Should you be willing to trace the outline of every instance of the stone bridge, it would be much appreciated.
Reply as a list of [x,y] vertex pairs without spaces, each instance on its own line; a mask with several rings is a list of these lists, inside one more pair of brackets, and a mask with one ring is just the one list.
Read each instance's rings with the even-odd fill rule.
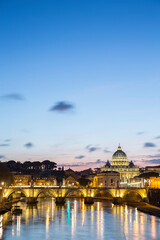
[[138,197],[143,200],[147,200],[147,190],[144,188],[106,188],[100,187],[94,188],[74,187],[69,187],[41,186],[33,186],[35,187],[27,186],[21,186],[23,187],[15,186],[10,186],[12,187],[4,188],[1,190],[1,194],[2,198],[8,199],[14,193],[22,193],[25,198],[30,199],[36,199],[43,194],[43,196],[49,196],[55,198],[62,198],[64,199],[68,197],[72,197],[91,198],[100,198],[102,197],[110,199],[120,198],[125,201],[126,197],[128,197],[132,196],[132,199]]

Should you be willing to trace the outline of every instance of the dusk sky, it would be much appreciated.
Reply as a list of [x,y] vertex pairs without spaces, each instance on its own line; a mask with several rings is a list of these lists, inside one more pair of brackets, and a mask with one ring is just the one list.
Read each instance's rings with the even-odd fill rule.
[[64,166],[79,169],[102,166],[107,160],[111,160],[112,155],[117,149],[120,142],[122,150],[126,152],[128,159],[140,166],[160,164],[160,0],[106,0],[102,1],[86,0],[66,0],[62,1],[48,0],[0,0],[0,124],[0,161],[14,160],[19,161],[42,161],[48,159]]

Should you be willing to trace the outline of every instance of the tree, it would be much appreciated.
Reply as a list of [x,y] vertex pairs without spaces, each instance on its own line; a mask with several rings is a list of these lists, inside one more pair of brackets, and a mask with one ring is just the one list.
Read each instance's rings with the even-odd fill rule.
[[54,162],[52,162],[48,160],[44,160],[42,163],[42,166],[44,166],[44,170],[46,171],[55,169],[57,166],[58,165]]
[[89,185],[91,182],[90,180],[83,177],[82,177],[78,179],[78,181],[80,185],[80,186],[84,186],[84,187]]
[[13,182],[13,178],[12,175],[8,169],[6,165],[6,163],[1,163],[0,161],[0,186],[3,181],[5,186],[6,184],[7,186],[9,185]]

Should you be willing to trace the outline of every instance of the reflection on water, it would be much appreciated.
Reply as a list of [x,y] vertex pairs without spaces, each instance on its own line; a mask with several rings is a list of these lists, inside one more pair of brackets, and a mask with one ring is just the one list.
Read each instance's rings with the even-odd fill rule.
[[117,240],[121,239],[128,240],[132,239],[141,240],[160,239],[160,223],[159,218],[145,214],[132,207],[124,206],[116,206],[110,203],[104,202],[96,202],[92,205],[85,205],[83,200],[68,200],[65,206],[57,207],[55,204],[54,199],[49,199],[47,200],[40,200],[37,206],[29,207],[26,205],[22,205],[23,211],[22,215],[18,216],[14,216],[8,213],[3,216],[0,216],[0,239],[7,240],[13,239],[26,240],[31,240],[60,239],[58,240],[77,239],[113,239]]
[[3,217],[4,216],[0,215],[0,239],[2,239],[3,233],[3,221],[2,223],[3,219]]

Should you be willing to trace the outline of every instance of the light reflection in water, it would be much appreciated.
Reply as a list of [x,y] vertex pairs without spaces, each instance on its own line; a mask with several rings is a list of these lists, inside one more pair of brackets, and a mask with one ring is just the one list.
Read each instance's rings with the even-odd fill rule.
[[49,206],[48,209],[46,213],[46,239],[48,239],[49,235],[49,223],[50,225],[49,218],[49,214],[50,210],[49,212]]
[[98,202],[97,203],[97,237],[98,239],[102,239],[103,235],[104,225],[104,219],[103,208],[102,203]]
[[78,201],[74,200],[74,208],[72,210],[72,236],[73,238],[76,228],[76,218],[77,216],[76,215],[77,211],[76,213],[77,209],[77,202]]
[[100,235],[101,237],[99,238],[102,238],[104,233],[104,217],[103,206],[101,206],[101,212],[100,210],[101,216],[100,214],[101,218],[100,225],[101,223],[100,228],[101,226],[100,231]]
[[2,223],[3,219],[3,217],[4,216],[0,215],[0,239],[2,239],[3,233],[3,221]]
[[14,230],[14,228],[12,228],[12,236],[14,236],[15,235]]
[[91,226],[93,226],[94,220],[94,207],[95,206],[91,205]]
[[21,222],[21,216],[17,216],[17,236],[20,236]]
[[124,218],[124,231],[126,236],[128,236],[128,207],[129,206],[125,205]]
[[[3,220],[3,227],[5,228],[0,227],[0,239],[7,240],[13,239],[24,240],[28,240],[26,232],[24,231],[29,231],[31,236],[29,240],[35,240],[55,239],[63,240],[70,239],[76,240],[83,239],[90,239],[94,240],[98,239],[105,240],[105,239],[126,240],[134,239],[139,240],[144,240],[157,239],[160,234],[160,226],[158,218],[139,212],[137,209],[126,206],[107,205],[105,202],[95,202],[92,206],[85,205],[83,201],[67,201],[66,205],[62,207],[57,207],[55,204],[53,199],[39,202],[37,209],[34,207],[27,208],[25,205],[23,208],[23,212],[21,216],[13,216],[9,213],[4,215]],[[0,221],[0,226],[2,226],[2,221]],[[39,232],[42,234],[36,236]]]
[[51,206],[52,212],[52,222],[54,218],[54,211],[55,203],[53,197],[52,199],[52,208]]
[[85,217],[85,205],[83,200],[82,205],[82,227],[84,225]]
[[[134,227],[133,231],[134,231],[135,236],[139,236],[139,227],[138,216],[138,212],[136,207],[135,210],[135,214]],[[136,237],[135,238],[136,240]]]
[[15,234],[14,227],[14,222],[15,216],[13,214],[12,219],[12,236],[16,235]]
[[70,225],[70,217],[71,211],[70,206],[70,202],[69,200],[67,206],[68,204],[68,225]]
[[140,231],[143,236],[144,234],[144,216],[142,216],[144,215],[140,216]]
[[3,229],[4,228],[0,227],[0,239],[2,239],[3,233]]
[[156,223],[155,219],[156,217],[155,216],[151,216],[151,228],[153,239],[156,239]]
[[97,237],[99,240],[100,232],[100,224],[99,226],[100,218],[99,214],[100,212],[100,204],[98,201],[97,206]]
[[130,225],[132,222],[132,209],[131,207],[129,212],[130,220]]

